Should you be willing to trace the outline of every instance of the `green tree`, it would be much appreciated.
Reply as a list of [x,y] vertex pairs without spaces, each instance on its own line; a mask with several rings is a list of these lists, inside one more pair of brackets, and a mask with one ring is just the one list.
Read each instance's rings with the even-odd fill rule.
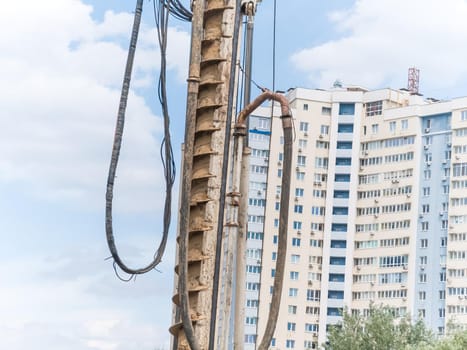
[[434,339],[432,334],[421,321],[413,323],[409,317],[397,318],[389,307],[377,307],[371,304],[368,316],[356,315],[352,315],[346,310],[343,315],[343,321],[339,324],[330,328],[328,335],[328,342],[323,346],[327,350],[408,350],[429,349],[434,343]]

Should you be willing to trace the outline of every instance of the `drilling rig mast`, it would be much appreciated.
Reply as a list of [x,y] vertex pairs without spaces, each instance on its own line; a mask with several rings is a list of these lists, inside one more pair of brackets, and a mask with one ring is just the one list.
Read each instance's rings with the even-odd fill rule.
[[178,244],[179,251],[176,269],[178,277],[178,289],[172,300],[177,306],[176,323],[170,328],[174,337],[174,349],[188,349],[199,350],[214,349],[219,291],[221,244],[223,228],[227,170],[230,134],[234,102],[235,72],[240,22],[240,0],[194,0],[193,5],[193,25],[187,108],[186,132],[184,148]]

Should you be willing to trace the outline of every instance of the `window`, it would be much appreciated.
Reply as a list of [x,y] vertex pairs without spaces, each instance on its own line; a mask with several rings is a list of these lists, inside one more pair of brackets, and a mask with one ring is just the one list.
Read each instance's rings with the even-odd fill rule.
[[430,187],[423,187],[423,196],[430,196]]
[[303,205],[294,205],[294,212],[297,213],[303,213]]
[[428,246],[428,239],[422,239],[421,238],[420,243],[421,248],[427,248]]
[[347,224],[337,223],[332,223],[331,230],[334,232],[346,232],[347,230]]
[[424,179],[427,180],[431,179],[431,170],[424,170]]
[[301,243],[301,239],[299,238],[292,238],[292,246],[294,246],[299,247]]
[[303,148],[303,149],[307,147],[307,140],[303,139],[299,139],[299,148]]
[[291,257],[291,263],[298,264],[300,261],[300,255],[294,254],[292,254]]
[[304,189],[302,188],[296,188],[295,191],[295,196],[298,197],[303,197],[304,193]]
[[307,132],[308,130],[308,123],[306,122],[300,122],[299,126],[300,130],[300,131]]
[[420,273],[419,276],[419,282],[422,283],[426,283],[427,281],[427,277],[426,273]]
[[299,180],[304,180],[305,174],[305,172],[296,172],[296,179]]
[[296,314],[297,312],[297,306],[295,305],[288,305],[288,313],[291,314]]
[[354,115],[355,113],[355,104],[353,103],[340,103],[339,106],[339,115]]
[[429,228],[429,223],[427,222],[421,222],[421,227],[422,231],[427,231]]
[[422,212],[425,214],[430,212],[430,208],[429,204],[423,204],[422,207]]
[[419,291],[419,298],[417,299],[422,300],[426,300],[426,291]]
[[441,237],[440,241],[441,239],[440,246],[442,247],[446,247],[447,245],[447,237]]
[[391,121],[389,124],[391,134],[392,132],[393,134],[396,130],[396,123],[395,121]]
[[306,156],[299,155],[298,157],[297,155],[297,165],[300,166],[305,166],[306,164]]
[[338,133],[352,133],[353,131],[353,124],[340,124],[342,123],[338,124]]
[[344,240],[331,240],[331,248],[346,248],[346,241]]
[[293,280],[298,280],[299,278],[299,272],[295,271],[290,271],[290,279]]
[[329,290],[328,293],[328,299],[343,299],[344,297],[344,293],[343,291],[333,290]]
[[404,130],[408,129],[408,120],[406,119],[402,120],[401,121],[401,129]]
[[341,308],[329,307],[327,309],[327,315],[330,316],[341,316],[342,314],[342,310]]
[[382,114],[382,109],[383,101],[380,100],[380,101],[369,102],[365,104],[366,110],[366,116],[369,117]]
[[287,339],[286,342],[286,348],[295,348],[295,340]]
[[256,343],[256,334],[245,334],[245,343],[252,344]]
[[345,265],[345,261],[346,261],[345,257],[330,257],[330,265]]
[[302,227],[302,222],[300,221],[293,221],[293,229],[298,230],[300,230]]
[[350,141],[338,141],[337,144],[337,149],[352,149],[352,142]]
[[371,125],[372,133],[372,134],[376,134],[378,133],[379,125],[377,124],[373,124]]
[[323,135],[328,135],[329,133],[329,126],[327,125],[321,125],[320,129],[320,133]]
[[289,288],[289,297],[297,297],[298,293],[298,288]]
[[335,174],[335,181],[338,182],[350,182],[350,174]]
[[333,207],[333,215],[348,215],[348,207]]
[[329,281],[332,282],[344,282],[345,280],[345,276],[344,274],[330,273],[329,276]]
[[296,329],[296,323],[292,322],[288,322],[287,325],[287,330],[290,331],[295,331]]
[[349,198],[349,191],[343,190],[335,190],[334,193],[334,198]]
[[322,291],[318,290],[307,289],[307,301],[320,301],[321,292]]
[[303,104],[303,109],[304,111],[308,111],[308,104]]
[[461,111],[461,121],[467,121],[467,110],[463,110],[465,111]]
[[339,166],[350,166],[351,164],[351,158],[349,157],[336,157],[336,165]]
[[330,116],[331,114],[331,108],[329,107],[322,107],[322,115],[326,115]]

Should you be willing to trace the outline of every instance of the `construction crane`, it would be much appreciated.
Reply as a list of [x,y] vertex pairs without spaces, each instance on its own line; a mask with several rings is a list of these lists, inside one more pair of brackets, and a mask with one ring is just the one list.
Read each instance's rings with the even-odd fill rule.
[[[250,151],[247,146],[248,116],[267,99],[280,103],[284,136],[284,157],[279,228],[278,254],[270,312],[265,331],[257,349],[264,350],[268,348],[274,332],[279,310],[286,256],[288,213],[290,189],[292,146],[292,122],[287,99],[283,95],[264,89],[259,97],[250,103],[250,91],[253,23],[259,0],[192,0],[190,13],[177,1],[159,1],[159,38],[163,61],[167,42],[163,29],[167,27],[168,13],[175,13],[177,17],[192,20],[189,72],[187,87],[186,119],[183,149],[177,242],[178,242],[173,324],[170,331],[173,336],[173,350],[202,350],[243,349],[243,318],[245,275],[245,244],[247,225],[247,204],[249,157]],[[170,207],[166,203],[164,221],[164,238],[153,262],[141,269],[133,269],[126,266],[118,255],[113,237],[112,224],[112,207],[113,185],[123,130],[124,115],[143,1],[138,0],[126,72],[123,86],[107,189],[106,224],[107,238],[114,262],[124,271],[132,275],[146,272],[158,265],[165,246]],[[247,32],[244,51],[246,55],[244,108],[237,115],[236,108],[241,28],[243,16],[247,18]],[[167,182],[167,195],[170,196],[173,179],[169,161],[171,154],[170,137],[165,126],[165,176],[172,180]],[[167,111],[164,80],[161,78],[160,93],[165,116]],[[165,74],[165,60],[161,65],[161,77]]]

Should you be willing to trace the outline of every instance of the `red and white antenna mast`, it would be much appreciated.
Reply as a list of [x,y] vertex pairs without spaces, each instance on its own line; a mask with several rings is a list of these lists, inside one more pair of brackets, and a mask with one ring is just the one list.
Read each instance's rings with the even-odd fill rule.
[[408,69],[408,89],[409,90],[411,94],[419,94],[419,86],[420,70],[414,67]]

